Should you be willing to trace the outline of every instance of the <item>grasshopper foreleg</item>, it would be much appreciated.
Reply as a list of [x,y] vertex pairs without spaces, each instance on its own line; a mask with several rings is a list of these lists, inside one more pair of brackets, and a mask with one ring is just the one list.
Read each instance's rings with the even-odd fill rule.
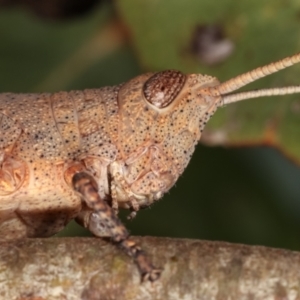
[[92,176],[84,172],[74,174],[72,181],[74,189],[80,193],[85,203],[89,209],[79,216],[80,222],[98,237],[109,236],[113,242],[126,252],[130,256],[132,257],[138,268],[143,280],[156,281],[159,277],[162,269],[157,269],[152,265],[144,251],[142,251],[138,245],[131,239],[127,230],[115,213],[113,209],[107,203],[107,202],[101,199],[97,191],[97,185]]

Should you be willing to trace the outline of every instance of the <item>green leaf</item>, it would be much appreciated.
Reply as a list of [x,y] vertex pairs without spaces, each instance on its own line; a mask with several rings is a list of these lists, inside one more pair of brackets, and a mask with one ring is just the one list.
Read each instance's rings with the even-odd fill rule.
[[[67,89],[79,77],[100,61],[105,57],[121,47],[124,43],[124,36],[120,31],[112,18],[111,6],[102,6],[87,17],[78,19],[75,21],[63,22],[45,21],[20,10],[2,10],[0,14],[0,35],[1,39],[0,52],[0,64],[1,68],[0,77],[0,92],[30,92],[41,91],[45,92],[56,91],[63,89]],[[102,83],[100,81],[96,87],[100,87]],[[101,72],[106,73],[102,68]]]
[[[214,76],[223,81],[260,66],[293,54],[299,51],[299,10],[300,6],[298,1],[288,1],[288,6],[285,2],[271,0],[241,1],[227,0],[216,2],[208,0],[186,0],[161,1],[146,0],[142,1],[134,0],[123,0],[117,2],[119,10],[130,31],[133,45],[137,51],[140,62],[147,70],[179,69],[188,73],[200,73]],[[269,99],[250,100],[239,104],[232,104],[219,110],[209,123],[204,133],[202,142],[215,145],[262,144],[276,145],[291,157],[300,160],[300,134],[299,101],[300,95],[276,97]],[[235,46],[233,53],[221,65],[209,67],[198,60],[196,56],[191,53],[191,42],[196,26],[218,24],[224,31],[225,35]],[[300,65],[261,80],[250,86],[252,88],[269,87],[299,84]]]

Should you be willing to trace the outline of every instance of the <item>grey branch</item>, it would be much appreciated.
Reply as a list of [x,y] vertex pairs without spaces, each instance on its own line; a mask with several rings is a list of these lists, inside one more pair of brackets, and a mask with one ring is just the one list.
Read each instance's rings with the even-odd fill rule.
[[65,238],[31,239],[10,243],[2,243],[0,247],[0,299],[10,300],[17,299],[27,300],[76,299],[126,300],[193,299],[300,299],[300,253],[285,250],[225,243],[182,239],[135,237],[142,247],[150,256],[156,266],[160,266],[164,269],[161,277],[156,283],[140,282],[140,275],[133,261],[116,247],[105,241],[95,238]]

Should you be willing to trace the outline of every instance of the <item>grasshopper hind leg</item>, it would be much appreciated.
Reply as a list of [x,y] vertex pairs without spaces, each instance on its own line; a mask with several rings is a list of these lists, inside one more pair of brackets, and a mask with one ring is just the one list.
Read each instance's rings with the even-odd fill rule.
[[95,236],[102,237],[110,237],[113,243],[117,245],[128,255],[133,258],[141,274],[143,280],[156,281],[159,277],[162,269],[157,269],[152,265],[144,251],[131,239],[127,230],[115,213],[112,207],[109,206],[107,202],[101,199],[97,191],[97,185],[92,176],[84,172],[80,172],[73,175],[72,183],[75,190],[80,193],[83,200],[87,206],[78,217],[77,220],[80,224],[89,229]]

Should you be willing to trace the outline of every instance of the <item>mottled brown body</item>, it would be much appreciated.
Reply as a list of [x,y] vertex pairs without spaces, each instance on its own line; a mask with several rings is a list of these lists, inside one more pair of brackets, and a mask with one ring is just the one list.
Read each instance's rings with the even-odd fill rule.
[[[89,160],[100,160],[109,161],[115,159],[117,151],[112,139],[116,139],[117,119],[116,87],[90,91],[50,94],[19,94],[2,94],[0,105],[0,124],[1,128],[0,143],[0,155],[1,159],[0,180],[0,236],[10,239],[21,237],[49,236],[58,232],[72,219],[76,217],[81,210],[81,202],[80,197],[73,189],[70,184],[72,176],[77,169],[84,168],[85,159]],[[91,155],[87,153],[91,150]]]
[[206,86],[218,83],[214,78],[198,75],[191,75],[185,84],[187,86],[179,91],[180,97],[160,113],[143,96],[143,85],[151,75],[146,73],[121,86],[110,87],[94,90],[63,92],[52,94],[1,94],[0,119],[1,128],[0,145],[1,168],[0,172],[0,237],[11,239],[22,237],[50,236],[62,229],[71,219],[76,218],[84,208],[79,195],[74,190],[71,184],[72,177],[77,172],[84,170],[95,177],[100,197],[112,202],[115,209],[119,206],[137,210],[141,206],[146,206],[158,199],[173,185],[186,166],[197,142],[200,137],[201,125],[197,116],[204,114],[200,122],[208,120],[203,111],[209,112],[215,105],[214,101],[209,105],[210,98],[198,98],[192,87],[200,82]]
[[144,278],[154,281],[159,277],[160,270],[154,268],[140,249],[129,237],[128,232],[117,217],[118,207],[128,208],[133,211],[132,215],[142,207],[148,206],[158,199],[173,186],[186,167],[199,140],[205,124],[220,105],[254,97],[275,95],[300,92],[300,86],[255,91],[233,94],[231,92],[250,82],[289,66],[300,61],[300,53],[277,62],[241,75],[222,84],[216,78],[199,74],[185,75],[178,71],[164,71],[156,74],[150,73],[139,76],[122,85],[92,90],[64,92],[52,94],[0,94],[0,239],[15,239],[25,237],[46,237],[55,234],[74,218],[97,236],[108,236],[134,258]]

